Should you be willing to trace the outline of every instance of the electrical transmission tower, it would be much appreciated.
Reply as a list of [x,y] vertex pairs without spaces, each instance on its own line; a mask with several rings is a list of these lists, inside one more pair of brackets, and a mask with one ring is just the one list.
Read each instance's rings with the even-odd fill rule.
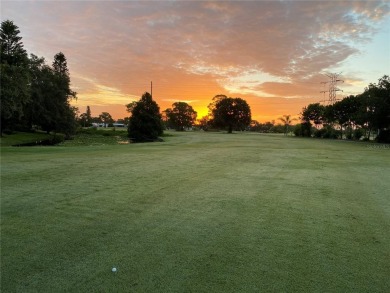
[[[343,91],[337,87],[337,83],[340,82],[345,82],[337,77],[341,76],[340,75],[340,73],[338,74],[332,73],[330,74],[326,74],[326,76],[328,76],[330,80],[326,82],[322,82],[320,83],[325,85],[324,86],[327,84],[329,84],[328,90],[321,91],[321,93],[324,93],[324,102],[327,102],[328,105],[332,105],[337,101],[336,94],[337,96],[337,91]],[[327,92],[329,93],[329,97],[327,101],[325,99],[325,93]]]

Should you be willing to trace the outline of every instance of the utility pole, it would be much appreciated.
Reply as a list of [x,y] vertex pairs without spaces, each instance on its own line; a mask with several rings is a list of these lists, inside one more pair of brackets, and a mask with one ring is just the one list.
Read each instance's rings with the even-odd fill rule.
[[153,92],[152,80],[151,82],[151,97],[153,97],[152,90]]
[[[321,91],[321,93],[324,93],[324,102],[327,102],[328,105],[332,105],[337,101],[336,94],[337,96],[337,91],[343,91],[337,87],[337,83],[340,82],[344,82],[343,80],[339,79],[340,73],[336,74],[337,73],[335,73],[326,74],[326,76],[328,76],[330,80],[325,82],[321,82],[321,84],[329,84],[329,86],[328,90]],[[325,101],[325,93],[327,92],[329,93],[329,97],[327,101]]]

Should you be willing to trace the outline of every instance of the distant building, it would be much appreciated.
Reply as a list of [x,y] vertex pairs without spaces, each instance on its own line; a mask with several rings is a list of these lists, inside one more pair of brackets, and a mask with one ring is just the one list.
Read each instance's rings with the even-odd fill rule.
[[125,127],[127,126],[123,123],[113,123],[113,126],[116,127]]
[[92,123],[92,127],[98,128],[99,127],[104,127],[104,128],[108,127],[108,123]]

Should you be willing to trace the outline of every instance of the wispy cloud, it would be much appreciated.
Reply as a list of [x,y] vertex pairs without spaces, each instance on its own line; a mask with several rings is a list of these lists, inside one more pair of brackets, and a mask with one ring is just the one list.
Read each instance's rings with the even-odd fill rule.
[[[33,53],[45,56],[48,60],[61,50],[67,56],[73,84],[79,93],[79,100],[104,105],[112,103],[126,104],[150,89],[150,81],[154,81],[154,94],[166,108],[172,101],[187,100],[200,107],[205,107],[215,94],[242,95],[253,100],[257,98],[290,98],[318,96],[323,73],[340,67],[345,60],[360,53],[363,45],[370,42],[385,20],[389,19],[390,5],[387,1],[219,1],[212,2],[196,1],[77,1],[59,2],[38,1],[34,2],[2,2],[2,17],[12,19],[20,28],[26,48]],[[347,68],[346,74],[350,80],[358,80],[356,68]],[[350,82],[350,86],[360,84]]]
[[126,94],[121,91],[121,89],[108,86],[100,84],[96,80],[86,77],[75,75],[75,83],[81,85],[81,86],[72,87],[77,91],[79,91],[78,96],[78,103],[82,106],[86,106],[91,104],[100,106],[114,104],[121,104],[125,105],[132,101],[140,99],[138,98],[140,97],[129,94]]

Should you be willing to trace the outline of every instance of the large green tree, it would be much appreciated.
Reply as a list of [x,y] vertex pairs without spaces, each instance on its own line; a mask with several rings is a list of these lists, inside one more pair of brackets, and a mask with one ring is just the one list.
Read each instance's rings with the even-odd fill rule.
[[165,110],[165,112],[167,116],[169,125],[172,125],[176,130],[180,131],[184,131],[185,126],[186,127],[190,127],[195,123],[197,115],[197,113],[192,107],[192,106],[187,103],[183,102],[176,102],[172,104],[172,108],[170,109]]
[[212,124],[217,127],[227,128],[228,133],[232,133],[233,129],[243,130],[249,126],[251,121],[251,112],[250,107],[244,99],[238,98],[234,98],[228,97],[224,95],[218,95],[213,98],[213,102],[209,105],[210,113],[212,117]]
[[326,106],[325,112],[325,116],[328,121],[332,123],[336,123],[340,126],[341,130],[341,138],[343,129],[349,127],[350,131],[352,126],[358,124],[356,118],[361,106],[359,99],[355,96],[351,95],[341,100],[336,102],[335,104]]
[[320,103],[313,103],[315,104],[310,104],[302,110],[302,120],[306,122],[313,122],[316,127],[317,127],[325,122],[324,119],[324,114],[325,108],[324,106],[319,104]]
[[11,20],[6,20],[1,23],[0,34],[0,46],[1,50],[0,55],[0,70],[1,102],[0,106],[1,112],[1,135],[4,129],[9,128],[13,128],[14,124],[19,122],[19,121],[24,114],[23,111],[25,105],[30,101],[29,82],[28,56],[26,51],[23,47],[22,38],[19,36],[20,32],[17,26]]
[[24,111],[25,113],[24,122],[29,128],[38,127],[48,131],[53,130],[51,126],[54,122],[55,118],[52,114],[52,109],[55,108],[53,96],[55,94],[54,73],[52,69],[45,62],[45,58],[40,58],[33,54],[30,54],[30,85],[31,97],[30,101],[26,106]]
[[27,53],[22,42],[21,43],[22,37],[19,36],[20,32],[19,28],[12,22],[14,21],[6,20],[1,23],[0,33],[1,43],[1,62],[6,63],[10,65],[27,65],[28,62]]
[[67,60],[65,56],[61,51],[54,56],[53,64],[52,64],[54,75],[55,93],[52,98],[55,99],[55,106],[53,110],[53,117],[55,117],[54,124],[53,123],[54,129],[53,130],[65,133],[68,136],[74,132],[76,127],[76,109],[71,106],[70,103],[71,100],[76,98],[77,93],[71,90],[70,85],[70,80],[69,71],[67,65]]
[[379,79],[378,84],[370,84],[361,95],[363,107],[362,111],[366,110],[366,118],[373,128],[378,130],[379,132],[390,129],[390,77],[386,75]]
[[139,101],[130,103],[126,106],[128,111],[132,114],[129,119],[128,134],[130,138],[137,142],[143,142],[152,141],[156,140],[159,136],[163,134],[163,126],[160,113],[158,104],[153,100],[151,95],[147,92],[145,92]]
[[65,55],[60,52],[54,56],[54,60],[51,67],[46,64],[44,58],[40,58],[32,54],[29,59],[21,41],[18,28],[12,21],[6,20],[1,23],[0,40],[1,38],[1,132],[6,128],[30,129],[34,126],[42,129],[48,132],[52,131],[64,133],[67,136],[74,132],[76,125],[76,108],[70,105],[70,101],[76,97],[76,93],[71,90],[69,72]]
[[75,131],[76,125],[76,109],[70,105],[71,99],[76,98],[76,93],[70,89],[70,79],[66,59],[62,52],[55,55],[52,67],[48,66],[45,62],[44,58],[39,58],[31,53],[30,60],[30,72],[31,80],[30,84],[31,92],[31,101],[26,105],[26,109],[28,124],[36,126],[48,132],[54,131],[63,133],[68,137]]

